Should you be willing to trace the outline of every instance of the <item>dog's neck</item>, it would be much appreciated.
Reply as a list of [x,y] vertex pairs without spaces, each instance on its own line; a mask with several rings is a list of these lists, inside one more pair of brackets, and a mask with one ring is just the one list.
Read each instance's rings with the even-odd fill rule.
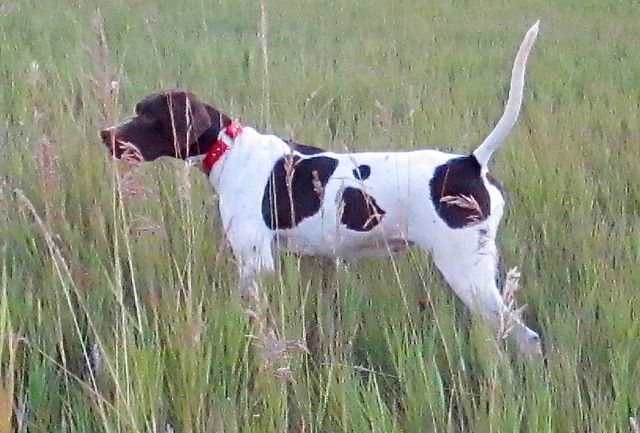
[[207,152],[202,162],[202,168],[205,174],[209,174],[214,165],[217,163],[228,150],[230,146],[222,136],[226,136],[226,139],[235,139],[242,131],[242,125],[238,122],[234,121],[224,128],[218,138]]
[[198,138],[194,143],[189,146],[188,153],[189,156],[195,156],[207,154],[216,143],[221,130],[232,123],[232,119],[226,115],[209,106],[206,107],[206,108],[211,120],[211,126],[202,134]]

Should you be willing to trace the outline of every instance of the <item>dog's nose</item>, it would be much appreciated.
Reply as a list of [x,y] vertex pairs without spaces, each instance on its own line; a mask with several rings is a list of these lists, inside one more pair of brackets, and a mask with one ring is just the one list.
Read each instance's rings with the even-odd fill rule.
[[107,148],[110,153],[116,158],[120,158],[122,151],[120,147],[118,142],[117,129],[113,127],[109,127],[100,131],[100,135],[103,143]]
[[108,128],[100,131],[100,134],[102,139],[104,143],[110,145],[114,143],[115,139],[115,130],[112,128]]

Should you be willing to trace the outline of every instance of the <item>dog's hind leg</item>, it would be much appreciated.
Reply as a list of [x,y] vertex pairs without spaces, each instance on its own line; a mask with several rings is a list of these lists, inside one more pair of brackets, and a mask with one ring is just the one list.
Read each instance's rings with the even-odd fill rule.
[[307,292],[305,303],[306,329],[306,344],[313,360],[322,362],[324,356],[338,349],[336,341],[340,320],[338,294],[338,266],[335,258],[305,256],[301,258],[300,269],[303,276],[302,282],[306,286]]
[[416,243],[427,251],[431,251],[434,262],[454,292],[471,310],[480,314],[496,332],[505,333],[505,318],[509,318],[509,333],[516,341],[523,353],[530,354],[540,353],[540,339],[537,333],[526,326],[505,304],[496,283],[498,256],[495,240],[495,235],[490,228],[485,225],[478,225],[471,227],[450,231],[438,242],[428,242],[428,246],[416,239]]

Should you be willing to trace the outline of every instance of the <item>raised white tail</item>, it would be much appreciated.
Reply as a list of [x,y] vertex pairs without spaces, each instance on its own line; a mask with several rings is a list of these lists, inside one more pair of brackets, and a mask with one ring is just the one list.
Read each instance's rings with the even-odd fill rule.
[[525,71],[528,56],[537,36],[539,28],[539,19],[527,32],[516,55],[512,71],[510,87],[508,98],[503,115],[491,132],[473,154],[482,167],[486,167],[493,153],[501,144],[514,125],[519,115],[523,97]]

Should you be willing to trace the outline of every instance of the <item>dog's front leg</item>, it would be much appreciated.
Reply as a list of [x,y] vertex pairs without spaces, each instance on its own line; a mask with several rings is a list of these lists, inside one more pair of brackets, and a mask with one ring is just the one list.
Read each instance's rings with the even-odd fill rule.
[[242,298],[245,302],[257,299],[259,296],[259,278],[261,274],[275,272],[275,267],[272,249],[272,232],[265,228],[249,223],[237,223],[227,228],[226,235],[231,247],[239,269],[239,290]]

